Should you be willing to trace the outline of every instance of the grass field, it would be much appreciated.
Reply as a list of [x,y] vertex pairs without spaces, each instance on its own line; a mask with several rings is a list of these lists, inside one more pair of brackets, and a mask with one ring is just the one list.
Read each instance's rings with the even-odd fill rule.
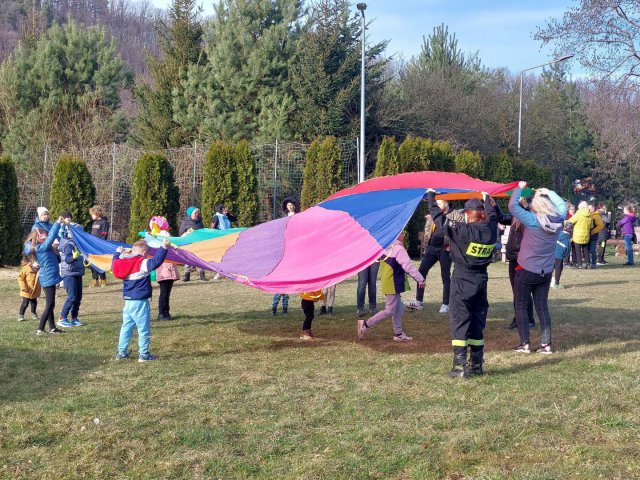
[[[316,317],[313,328],[318,338],[307,342],[297,339],[302,319],[298,296],[292,296],[289,317],[270,316],[270,295],[229,282],[176,284],[172,295],[173,322],[153,322],[152,350],[159,358],[158,362],[114,361],[122,304],[119,285],[86,291],[80,317],[88,324],[61,336],[35,336],[36,321],[16,322],[19,301],[14,270],[0,270],[1,333],[0,340],[0,479],[108,478],[419,479],[439,478],[536,479],[640,478],[640,389],[639,268],[624,268],[613,258],[611,265],[594,271],[565,270],[564,281],[570,288],[550,293],[555,355],[517,354],[510,349],[518,343],[516,333],[502,329],[512,312],[506,264],[493,264],[490,269],[490,310],[486,332],[485,377],[466,380],[448,379],[451,358],[447,316],[438,314],[441,287],[437,271],[430,272],[425,311],[405,315],[405,330],[417,340],[406,344],[393,343],[389,319],[368,332],[366,341],[358,342],[355,335],[355,279],[338,285],[335,317]],[[65,298],[57,298],[57,313]]]

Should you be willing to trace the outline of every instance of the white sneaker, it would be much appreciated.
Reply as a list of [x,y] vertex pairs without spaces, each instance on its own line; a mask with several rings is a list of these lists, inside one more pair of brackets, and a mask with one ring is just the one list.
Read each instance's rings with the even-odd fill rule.
[[558,285],[553,282],[551,282],[550,287],[554,289],[557,289],[558,287]]
[[412,337],[408,336],[407,336],[404,332],[399,335],[394,335],[393,340],[399,342],[406,342],[411,341],[414,339]]
[[403,302],[404,306],[409,309],[418,310],[422,310],[423,308],[423,302],[417,301],[419,300],[413,299],[415,300],[405,301]]
[[446,304],[442,304],[440,308],[439,313],[448,313],[449,311],[449,306]]

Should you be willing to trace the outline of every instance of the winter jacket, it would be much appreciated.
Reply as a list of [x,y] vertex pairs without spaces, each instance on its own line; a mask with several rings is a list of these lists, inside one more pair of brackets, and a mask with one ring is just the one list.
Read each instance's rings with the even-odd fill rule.
[[39,281],[39,269],[34,271],[30,262],[23,265],[18,275],[18,283],[20,287],[20,296],[24,298],[33,299],[37,299],[41,293],[41,287]]
[[582,208],[577,210],[573,216],[567,221],[574,224],[572,239],[574,243],[583,245],[589,243],[590,239],[590,234],[592,227],[592,218],[588,208]]
[[34,253],[40,265],[40,273],[39,277],[40,285],[44,288],[53,286],[60,283],[61,279],[59,272],[58,258],[52,246],[57,239],[60,228],[60,223],[55,223],[52,227],[45,241],[34,248],[29,244],[25,247],[26,256]]
[[557,215],[544,215],[525,210],[519,203],[522,191],[519,187],[513,190],[509,205],[509,210],[525,227],[524,233],[518,256],[518,265],[530,272],[542,275],[548,274],[554,270],[556,244],[566,216],[566,202],[553,191],[549,191],[548,197],[557,209]]
[[524,234],[524,225],[519,222],[514,226],[513,221],[510,229],[506,245],[505,247],[506,251],[505,255],[507,260],[517,260],[521,245]]
[[48,221],[46,222],[36,219],[31,229],[31,231],[32,231],[38,228],[41,229],[45,230],[48,234],[50,231],[53,226],[53,224]]
[[412,276],[418,283],[423,282],[424,278],[413,264],[410,259],[406,250],[400,241],[396,240],[381,259],[379,272],[381,280],[383,294],[388,295],[399,294],[405,291],[405,272]]
[[316,302],[320,300],[325,300],[325,296],[322,290],[317,290],[319,291],[304,292],[300,293],[301,299],[309,301]]
[[167,249],[163,248],[159,248],[153,257],[149,259],[137,254],[116,252],[113,257],[112,266],[112,271],[115,277],[123,280],[123,298],[126,300],[142,300],[150,298],[152,294],[152,288],[150,278],[150,273],[158,268],[165,260],[167,253]]
[[603,242],[610,238],[611,218],[611,214],[606,212],[603,210],[599,210],[600,216],[604,224],[604,228],[598,233],[598,242]]
[[558,238],[556,242],[555,255],[555,259],[564,259],[569,256],[570,250],[570,241],[569,237],[566,232],[560,231]]
[[157,268],[156,273],[156,281],[160,282],[168,280],[178,280],[180,277],[176,265],[168,262],[165,262]]
[[604,223],[601,216],[599,211],[595,211],[592,215],[592,228],[590,234],[590,238],[593,240],[597,240],[599,234],[604,228]]
[[65,238],[61,238],[58,248],[61,257],[60,268],[60,273],[63,278],[70,276],[83,276],[85,272],[84,260],[77,247],[73,239]]
[[618,222],[618,226],[620,227],[622,235],[634,235],[634,228],[636,221],[636,214],[625,214],[623,218]]
[[193,219],[189,216],[185,215],[180,224],[179,229],[179,236],[183,235],[189,230],[198,230],[204,228],[204,226],[201,217],[196,220]]
[[[433,254],[438,254],[440,249],[444,248],[445,251],[450,251],[450,247],[449,240],[446,236],[443,228],[438,228],[433,221],[432,217],[428,214],[425,226],[423,240],[423,253],[426,254],[429,249],[436,250]],[[459,221],[464,222],[464,211],[456,210],[447,212],[446,217],[452,221]]]
[[232,228],[231,223],[237,221],[237,216],[230,214],[224,215],[218,212],[219,213],[214,214],[212,218],[211,227],[213,229],[226,230]]
[[106,218],[102,217],[93,221],[91,232],[92,236],[103,239],[103,240],[107,240],[109,233],[109,223]]

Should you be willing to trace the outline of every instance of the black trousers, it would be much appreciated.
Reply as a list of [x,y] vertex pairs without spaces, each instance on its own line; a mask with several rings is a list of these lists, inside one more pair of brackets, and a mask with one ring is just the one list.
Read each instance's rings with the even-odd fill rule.
[[314,318],[315,302],[309,300],[301,299],[301,307],[305,316],[305,318],[302,326],[302,330],[311,330],[312,321]]
[[564,265],[564,260],[560,258],[561,259],[557,258],[555,260],[554,272],[555,276],[555,284],[558,285],[560,284],[560,279],[563,271]]
[[55,328],[54,314],[56,289],[55,285],[47,287],[43,287],[45,294],[45,307],[41,316],[39,324],[38,330],[44,330],[45,324],[48,323],[50,330]]
[[454,347],[467,345],[480,346],[484,345],[483,336],[483,331],[485,327],[488,310],[487,287],[488,275],[486,270],[464,270],[456,267],[451,278],[451,294],[449,306],[450,324],[452,343]]
[[168,316],[170,313],[170,299],[171,291],[175,280],[164,280],[159,282],[160,292],[158,302],[158,311],[160,315]]
[[103,272],[101,273],[96,270],[92,267],[91,266],[92,276],[93,280],[106,280],[106,272]]
[[576,249],[577,253],[577,258],[576,262],[578,265],[582,265],[586,268],[590,266],[590,252],[589,243],[584,244],[575,244]]
[[[451,258],[449,252],[443,249],[434,249],[428,248],[426,253],[422,259],[419,267],[419,271],[426,280],[427,275],[430,269],[438,262],[440,263],[440,268],[443,285],[443,290],[442,303],[448,306],[450,297],[451,271]],[[425,289],[417,287],[416,298],[419,302],[423,302]]]
[[[515,274],[517,265],[517,260],[509,260],[509,278],[512,290],[513,296],[513,301],[514,313],[513,322],[516,322],[515,313]],[[527,312],[529,323],[533,324],[535,321],[533,314],[533,303],[530,303]]]
[[32,314],[36,314],[37,303],[37,299],[22,298],[22,303],[19,309],[19,316],[23,316],[26,311],[27,307],[30,305]]
[[599,241],[598,244],[597,248],[598,254],[598,262],[600,263],[604,263],[605,261],[606,240],[602,241]]
[[553,271],[543,275],[534,273],[523,269],[516,270],[515,283],[516,307],[516,318],[521,344],[529,343],[529,324],[526,314],[528,304],[532,302],[532,298],[540,322],[541,330],[541,344],[546,345],[551,343],[551,320],[548,308],[548,297]]

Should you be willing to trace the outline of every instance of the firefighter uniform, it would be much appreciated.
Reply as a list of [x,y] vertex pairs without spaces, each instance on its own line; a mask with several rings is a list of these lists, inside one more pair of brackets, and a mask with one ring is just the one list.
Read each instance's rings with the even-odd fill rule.
[[[450,376],[459,377],[482,373],[484,343],[483,332],[485,327],[488,308],[487,291],[487,267],[491,263],[493,252],[497,239],[497,217],[494,207],[477,199],[468,200],[465,204],[465,210],[484,210],[487,215],[487,221],[468,223],[447,219],[435,201],[435,192],[429,192],[428,196],[430,213],[435,223],[443,227],[451,246],[451,256],[454,266],[454,270],[451,280],[451,292],[449,308],[451,337],[454,355],[453,366]],[[471,349],[470,366],[467,360],[467,346]]]

